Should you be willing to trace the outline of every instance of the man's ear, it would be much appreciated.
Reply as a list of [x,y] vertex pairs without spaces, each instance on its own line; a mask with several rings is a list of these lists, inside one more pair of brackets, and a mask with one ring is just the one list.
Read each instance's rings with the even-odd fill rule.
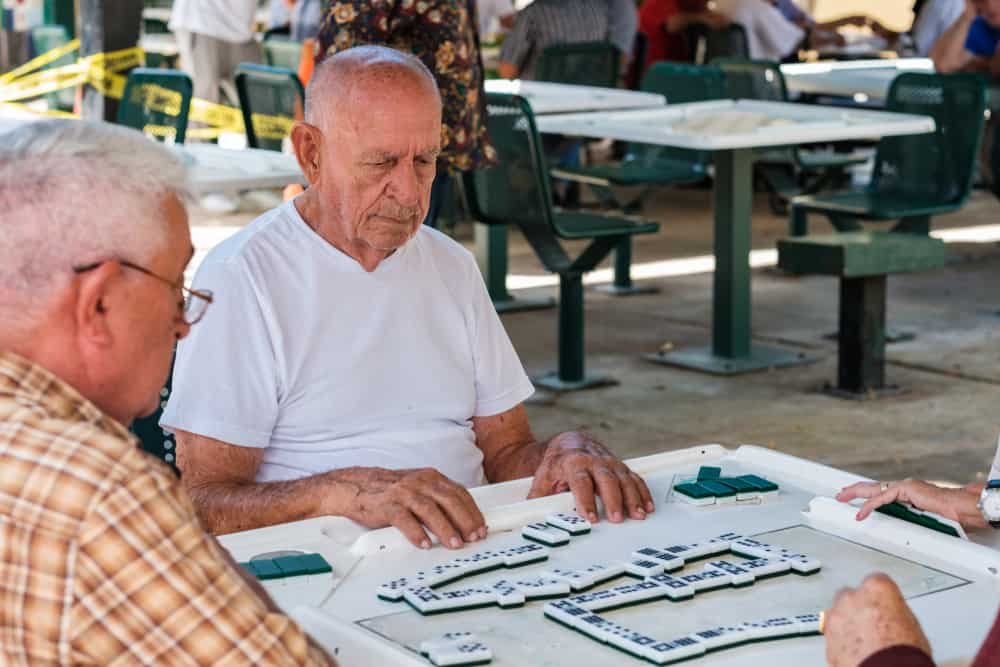
[[311,185],[318,182],[320,173],[323,138],[323,132],[315,126],[302,121],[297,121],[293,126],[291,133],[291,139],[299,165]]
[[94,270],[79,274],[76,279],[78,284],[77,295],[74,311],[76,328],[85,339],[95,345],[100,346],[110,345],[113,339],[110,317],[113,306],[111,292],[112,283],[121,275],[121,265],[114,260],[103,263]]

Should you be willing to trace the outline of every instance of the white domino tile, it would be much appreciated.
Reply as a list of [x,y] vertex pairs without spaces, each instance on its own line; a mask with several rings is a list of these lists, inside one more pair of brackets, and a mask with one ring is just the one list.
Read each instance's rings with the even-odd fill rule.
[[539,598],[566,595],[570,593],[571,587],[567,581],[548,577],[537,577],[514,580],[513,585],[524,594],[527,599],[535,599]]
[[504,566],[504,556],[501,552],[489,551],[484,551],[470,555],[453,559],[450,564],[455,565],[462,569],[464,577],[466,576],[498,568]]
[[377,588],[377,595],[381,598],[393,601],[398,601],[403,599],[406,589],[419,584],[414,578],[401,577],[381,585]]
[[664,588],[666,596],[671,600],[675,601],[688,599],[694,596],[696,591],[692,586],[673,575],[665,574],[661,574],[650,577],[645,581],[650,581]]
[[738,645],[750,640],[745,628],[741,626],[722,626],[719,627],[697,632],[691,635],[692,638],[700,642],[705,650],[715,650]]
[[729,575],[731,586],[738,587],[745,586],[753,584],[755,580],[754,574],[750,571],[736,563],[726,560],[717,560],[709,562],[705,567],[705,570],[712,569],[722,571]]
[[432,663],[440,667],[476,664],[491,661],[493,657],[492,651],[484,644],[480,642],[466,642],[468,643],[453,644],[431,652],[429,656]]
[[569,583],[573,591],[584,590],[593,586],[595,582],[592,576],[588,573],[584,571],[573,570],[561,568],[548,568],[539,575],[563,580]]
[[556,546],[567,544],[571,537],[569,533],[561,529],[549,525],[545,523],[532,523],[523,527],[521,533],[524,538],[541,542],[549,546]]
[[462,643],[478,641],[478,639],[473,633],[465,631],[454,631],[421,642],[419,649],[422,654],[428,654],[433,650],[440,649],[447,646]]
[[657,664],[666,664],[701,655],[705,653],[706,647],[699,641],[693,637],[685,637],[670,641],[660,641],[645,648],[644,654],[647,659]]
[[437,565],[425,571],[418,572],[415,577],[423,586],[436,587],[456,580],[466,575],[462,567],[449,563]]
[[591,615],[589,610],[569,600],[560,600],[547,603],[542,610],[545,615],[571,627],[577,628],[580,624],[580,618]]
[[477,588],[443,591],[437,592],[441,599],[436,605],[435,611],[456,610],[496,604],[496,593],[491,588]]
[[631,575],[644,578],[650,576],[663,573],[666,568],[665,564],[661,561],[657,561],[645,559],[631,561],[625,564],[626,572]]
[[524,543],[498,552],[503,557],[503,564],[507,567],[515,567],[526,564],[546,560],[549,556],[549,548],[536,543]]
[[626,570],[625,563],[618,563],[596,564],[587,567],[584,571],[590,575],[593,580],[595,585],[609,581],[625,574]]
[[748,560],[740,563],[741,567],[751,572],[757,578],[787,573],[791,570],[791,564],[786,561],[767,558],[757,558],[759,559]]
[[526,600],[524,593],[514,585],[513,581],[504,579],[492,583],[489,587],[495,594],[497,604],[501,607],[514,607],[523,605]]
[[582,535],[590,532],[592,528],[592,524],[582,517],[575,513],[567,512],[558,512],[547,515],[545,519],[546,523],[560,529],[564,530],[572,535]]
[[804,635],[820,633],[820,615],[817,613],[798,615],[793,617],[797,627],[798,634]]
[[435,591],[428,587],[408,588],[404,593],[404,599],[422,614],[432,613],[443,608],[443,598]]

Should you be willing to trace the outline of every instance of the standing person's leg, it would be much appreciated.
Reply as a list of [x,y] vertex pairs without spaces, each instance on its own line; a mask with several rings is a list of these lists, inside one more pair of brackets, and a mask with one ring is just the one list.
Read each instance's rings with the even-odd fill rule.
[[177,31],[176,35],[181,67],[192,79],[194,97],[212,102],[219,102],[219,79],[220,59],[219,48],[220,40],[206,35],[185,31]]

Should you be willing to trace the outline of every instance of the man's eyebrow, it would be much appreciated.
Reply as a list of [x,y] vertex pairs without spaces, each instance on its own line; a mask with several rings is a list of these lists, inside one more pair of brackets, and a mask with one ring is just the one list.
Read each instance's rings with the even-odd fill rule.
[[396,157],[394,154],[388,151],[369,151],[361,154],[361,161],[366,162],[379,162],[392,159]]

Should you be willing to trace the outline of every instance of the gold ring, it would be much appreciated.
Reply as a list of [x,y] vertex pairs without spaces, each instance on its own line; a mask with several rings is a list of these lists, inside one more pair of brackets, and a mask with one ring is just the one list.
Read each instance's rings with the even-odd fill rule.
[[819,617],[818,628],[820,634],[824,634],[825,629],[826,613],[825,611],[819,611]]

